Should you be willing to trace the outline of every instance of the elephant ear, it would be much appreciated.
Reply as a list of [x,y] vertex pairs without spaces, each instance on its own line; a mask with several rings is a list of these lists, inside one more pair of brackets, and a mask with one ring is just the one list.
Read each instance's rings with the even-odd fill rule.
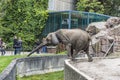
[[52,33],[51,37],[52,35],[52,43],[54,44],[58,44],[59,42],[59,41],[55,33]]

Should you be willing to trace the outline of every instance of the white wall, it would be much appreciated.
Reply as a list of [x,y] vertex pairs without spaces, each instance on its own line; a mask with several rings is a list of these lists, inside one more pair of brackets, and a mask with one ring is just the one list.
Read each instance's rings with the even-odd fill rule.
[[55,11],[59,11],[70,10],[74,10],[75,4],[74,6],[75,0],[49,0],[48,5],[48,10]]

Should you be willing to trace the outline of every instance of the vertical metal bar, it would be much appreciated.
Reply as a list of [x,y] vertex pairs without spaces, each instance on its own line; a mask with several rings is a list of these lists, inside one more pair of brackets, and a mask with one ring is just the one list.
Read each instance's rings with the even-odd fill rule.
[[81,28],[83,28],[83,22],[84,16],[82,12],[83,17],[82,15],[81,19],[82,21],[81,20],[82,25]]
[[[52,23],[53,18],[53,14],[52,12],[50,19],[51,19],[50,22]],[[50,33],[50,30],[51,26],[49,26],[47,34],[48,33]]]
[[87,19],[87,25],[90,23],[89,18],[90,20],[89,15],[89,13],[86,14],[88,14]]
[[[77,18],[77,29],[79,26],[79,21],[78,23],[79,18]],[[77,14],[76,12],[77,16],[79,15],[78,11]]]
[[52,16],[52,12],[49,16],[49,18],[48,22],[49,26],[47,28],[46,26],[46,35],[49,33],[47,31],[49,31],[50,25],[51,21],[50,23],[51,20],[49,20],[53,17],[50,16]]
[[62,28],[62,13],[60,13],[61,18],[60,29]]
[[71,29],[71,13],[73,12],[69,11],[69,15],[68,24],[68,29]]
[[56,25],[55,27],[56,21],[55,23],[56,19],[55,14],[57,14],[56,12],[54,15],[54,24],[53,22],[54,26],[53,30],[54,29],[53,31],[55,31],[55,29]]

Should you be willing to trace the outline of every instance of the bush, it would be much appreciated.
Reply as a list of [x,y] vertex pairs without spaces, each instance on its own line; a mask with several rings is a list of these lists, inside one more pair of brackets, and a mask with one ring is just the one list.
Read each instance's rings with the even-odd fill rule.
[[4,5],[1,5],[0,12],[4,14],[4,15],[1,16],[0,19],[1,20],[0,27],[1,28],[0,37],[4,38],[3,39],[8,45],[7,44],[7,49],[12,49],[13,39],[14,35],[15,35],[22,38],[23,42],[24,51],[25,50],[31,50],[34,43],[34,40],[38,38],[39,37],[40,37],[41,32],[43,29],[45,25],[46,20],[48,16],[48,12],[46,11],[48,3],[48,0],[3,0],[0,2]]

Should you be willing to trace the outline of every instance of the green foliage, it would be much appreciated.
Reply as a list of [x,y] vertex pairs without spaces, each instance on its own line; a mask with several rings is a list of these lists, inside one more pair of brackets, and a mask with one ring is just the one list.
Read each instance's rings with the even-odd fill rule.
[[101,4],[102,3],[96,0],[78,0],[77,5],[76,3],[77,9],[77,10],[89,12],[93,12],[100,13],[104,13],[104,6]]
[[37,39],[41,33],[42,30],[45,25],[46,20],[48,16],[48,12],[46,11],[48,3],[48,0],[1,0],[2,5],[3,4],[5,4],[0,7],[0,13],[2,13],[2,15],[0,15],[0,22],[1,20],[0,26],[1,30],[0,31],[0,37],[2,37],[3,38],[5,42],[9,43],[8,46],[10,48],[12,47],[13,37],[14,35],[18,35],[17,36],[22,38],[23,42],[23,46],[25,50],[31,50],[35,39]]
[[76,6],[77,10],[83,11],[92,12],[100,13],[113,16],[120,16],[120,0],[78,0]]
[[104,5],[105,9],[105,13],[103,14],[105,14],[113,16],[120,16],[120,0],[98,0]]

